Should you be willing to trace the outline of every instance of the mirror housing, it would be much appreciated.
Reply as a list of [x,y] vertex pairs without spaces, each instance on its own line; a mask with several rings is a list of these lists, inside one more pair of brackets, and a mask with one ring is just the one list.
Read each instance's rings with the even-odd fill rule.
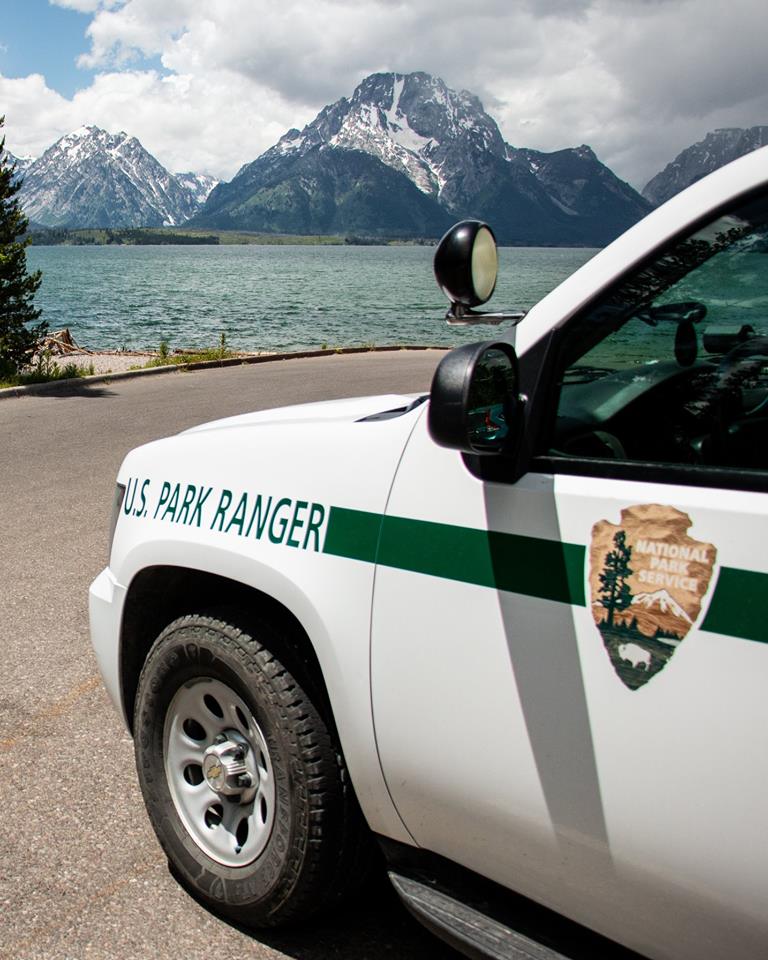
[[489,226],[477,220],[465,220],[454,225],[441,239],[436,250],[433,263],[436,280],[440,288],[451,302],[470,308],[483,304],[490,298],[495,288],[498,269],[498,260],[495,238]]
[[435,373],[431,388],[428,426],[431,437],[438,445],[475,455],[497,455],[510,454],[517,448],[522,429],[522,413],[523,399],[519,394],[519,379],[517,358],[514,349],[507,343],[490,341],[466,345],[453,350],[443,358]]
[[519,321],[524,315],[524,311],[509,313],[493,313],[477,312],[473,308],[485,303],[494,292],[498,271],[498,256],[495,237],[490,227],[481,221],[465,220],[454,225],[443,237],[437,247],[433,262],[435,277],[440,288],[451,303],[445,320],[452,325],[487,324],[498,324],[507,321]]

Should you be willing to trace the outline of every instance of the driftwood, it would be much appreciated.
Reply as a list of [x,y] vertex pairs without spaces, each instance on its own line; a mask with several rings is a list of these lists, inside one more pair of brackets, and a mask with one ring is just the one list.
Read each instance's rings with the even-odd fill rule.
[[72,336],[69,328],[63,328],[62,330],[54,331],[41,340],[39,346],[39,351],[48,351],[54,355],[64,355],[72,353],[79,353],[91,355],[94,351],[89,350],[78,345]]

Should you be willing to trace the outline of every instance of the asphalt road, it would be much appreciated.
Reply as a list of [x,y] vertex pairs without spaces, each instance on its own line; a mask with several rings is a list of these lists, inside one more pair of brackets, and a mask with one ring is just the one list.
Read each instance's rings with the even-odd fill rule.
[[433,351],[370,354],[284,361],[254,366],[171,374],[78,388],[64,394],[13,399],[0,402],[0,957],[28,960],[94,960],[138,958],[228,960],[287,957],[308,960],[339,958],[454,958],[455,954],[420,928],[399,905],[386,884],[365,901],[293,934],[252,937],[214,918],[175,884],[146,818],[135,777],[132,744],[102,687],[87,633],[87,588],[106,561],[108,522],[116,472],[125,453],[138,444],[217,417],[292,403],[374,393],[426,390],[441,354]]

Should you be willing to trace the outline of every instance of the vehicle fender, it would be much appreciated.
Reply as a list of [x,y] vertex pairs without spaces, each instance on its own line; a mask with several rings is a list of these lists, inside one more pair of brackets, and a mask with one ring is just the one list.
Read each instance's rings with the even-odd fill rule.
[[[117,523],[109,570],[118,584],[128,588],[140,572],[150,567],[169,566],[211,573],[262,592],[285,607],[304,628],[320,664],[346,761],[363,811],[373,830],[411,843],[388,794],[379,763],[373,725],[370,691],[370,619],[375,568],[373,562],[360,562],[353,550],[327,550],[332,519],[341,517],[355,540],[358,520],[369,535],[371,522],[382,516],[401,452],[425,406],[399,418],[372,423],[350,422],[326,425],[330,438],[300,423],[260,426],[235,426],[202,434],[185,434],[138,449],[126,458],[118,478],[128,489]],[[180,485],[179,504],[188,482],[212,491],[198,520],[190,523],[195,508],[166,515],[172,500],[166,485]],[[253,506],[260,495],[275,517],[275,504],[285,503],[283,521],[273,526],[270,518],[256,535],[262,512],[247,536]],[[247,522],[231,528],[237,499],[248,494]],[[232,494],[225,521],[217,522],[217,505],[223,493]],[[301,505],[303,521],[289,546],[292,511]],[[316,535],[307,533],[315,503],[323,518]],[[354,468],[351,472],[343,459],[354,450]]]

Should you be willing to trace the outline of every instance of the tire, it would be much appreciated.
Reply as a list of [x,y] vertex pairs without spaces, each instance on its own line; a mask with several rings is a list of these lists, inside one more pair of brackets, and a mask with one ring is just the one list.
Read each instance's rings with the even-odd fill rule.
[[370,840],[346,773],[341,753],[321,715],[297,681],[270,651],[283,649],[279,637],[267,622],[248,631],[210,616],[192,615],[173,621],[157,638],[140,675],[136,699],[134,740],[138,775],[149,818],[177,879],[197,898],[216,912],[247,927],[276,927],[302,918],[339,899],[364,873]]

